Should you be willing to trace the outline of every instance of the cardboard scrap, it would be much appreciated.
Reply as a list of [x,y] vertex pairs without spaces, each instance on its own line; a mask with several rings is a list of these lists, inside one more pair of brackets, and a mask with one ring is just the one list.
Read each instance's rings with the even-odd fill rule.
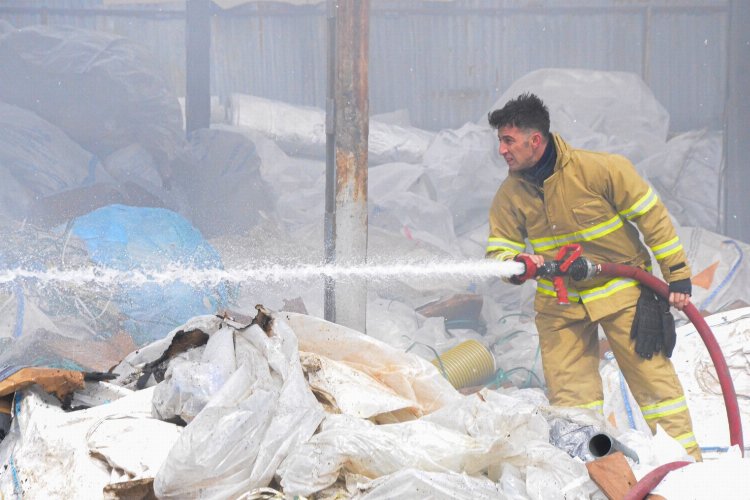
[[29,367],[25,367],[16,371],[2,380],[0,380],[0,397],[11,395],[17,391],[33,385],[38,385],[46,392],[54,395],[62,401],[69,395],[75,391],[84,387],[84,374],[78,371],[66,370],[51,368]]
[[157,500],[153,488],[153,478],[144,478],[135,480],[108,484],[103,488],[103,498],[106,500]]
[[12,406],[12,401],[13,395],[8,395],[10,396],[2,397],[0,399],[0,413],[8,414],[9,415],[11,414]]

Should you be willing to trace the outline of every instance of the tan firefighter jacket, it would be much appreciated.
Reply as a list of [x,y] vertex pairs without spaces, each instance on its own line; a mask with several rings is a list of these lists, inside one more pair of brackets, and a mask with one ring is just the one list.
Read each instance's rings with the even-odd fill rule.
[[[547,260],[554,260],[561,246],[572,243],[581,243],[584,256],[595,262],[611,262],[651,269],[650,257],[646,248],[639,238],[639,229],[645,243],[653,253],[667,282],[690,278],[691,274],[684,251],[665,207],[645,180],[641,178],[629,160],[619,155],[594,152],[572,148],[557,135],[553,134],[558,156],[553,172],[540,189],[517,173],[510,174],[497,190],[490,211],[490,235],[486,251],[487,257],[507,260],[521,252],[541,254]],[[628,278],[597,277],[587,281],[576,282],[565,277],[570,300],[584,303],[592,322],[634,304],[640,293],[635,281]],[[558,308],[551,280],[540,279],[537,283],[537,297],[535,305],[537,312],[553,312],[552,307]]]

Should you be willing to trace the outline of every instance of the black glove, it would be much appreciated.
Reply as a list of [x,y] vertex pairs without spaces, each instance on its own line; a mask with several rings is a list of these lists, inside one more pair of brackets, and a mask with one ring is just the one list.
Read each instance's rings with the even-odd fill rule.
[[637,304],[635,317],[631,329],[631,337],[635,342],[635,352],[644,359],[650,359],[660,351],[667,357],[671,357],[676,341],[676,335],[674,319],[670,311],[668,301],[657,296],[652,290],[643,287]]
[[690,278],[684,278],[686,279],[679,280],[669,283],[669,293],[683,293],[688,295],[692,295],[692,284]]

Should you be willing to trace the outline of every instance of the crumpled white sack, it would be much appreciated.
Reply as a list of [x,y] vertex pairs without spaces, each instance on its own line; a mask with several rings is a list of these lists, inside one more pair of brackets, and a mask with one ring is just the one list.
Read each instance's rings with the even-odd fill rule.
[[300,365],[296,339],[292,330],[279,316],[274,314],[271,332],[266,334],[257,324],[234,332],[238,368],[224,385],[185,429],[156,476],[154,483],[155,493],[161,498],[182,498],[199,494],[201,498],[228,498],[269,484],[278,465],[288,452],[313,434],[323,416],[323,410],[307,386]]
[[[132,418],[150,419],[151,413],[151,400],[154,390],[150,388],[135,392],[110,403],[74,412],[64,412],[57,403],[39,389],[33,388],[24,391],[9,434],[0,444],[0,470],[13,472],[0,474],[0,497],[13,498],[17,497],[15,481],[22,485],[21,495],[28,498],[100,498],[104,487],[112,482],[113,470],[108,464],[90,455],[86,437],[90,428],[104,418],[127,415]],[[141,448],[131,448],[132,462],[153,463],[148,451]],[[151,435],[154,440],[169,439],[170,433],[156,436]],[[162,447],[155,440],[153,446]],[[147,475],[144,469],[142,475]]]
[[206,345],[183,353],[171,360],[165,374],[164,380],[156,386],[153,403],[155,416],[163,420],[167,420],[177,416],[188,423],[202,410],[210,399],[224,384],[229,377],[236,369],[234,342],[234,329],[228,326],[224,326],[210,336]]
[[[119,376],[114,382],[129,388],[135,389],[136,377],[144,365],[160,358],[164,352],[168,349],[177,333],[183,331],[199,330],[209,335],[215,333],[221,326],[222,322],[221,318],[215,315],[202,315],[191,318],[184,324],[174,329],[163,338],[153,342],[130,353],[111,371]],[[151,377],[147,386],[157,385],[155,380]]]
[[354,369],[343,363],[337,362],[313,353],[300,353],[302,365],[306,373],[309,386],[314,389],[320,391],[333,399],[337,408],[344,414],[359,418],[368,418],[402,409],[410,409],[417,414],[412,401],[401,397],[392,390],[375,379],[360,371]]
[[429,413],[462,397],[439,372],[434,365],[418,356],[407,353],[346,327],[325,321],[319,318],[293,313],[282,313],[298,338],[300,350],[319,354],[333,360],[342,362],[375,378],[389,387],[398,395],[414,402],[415,406],[425,413]]
[[428,498],[432,500],[501,500],[507,498],[500,485],[484,477],[477,477],[451,472],[430,472],[409,468],[369,481],[360,481],[351,486],[357,490],[352,496],[352,500],[390,500],[396,498],[411,498],[418,494],[420,498]]
[[[153,477],[157,472],[182,430],[179,426],[152,418],[138,417],[127,415],[113,415],[102,418],[92,425],[86,435],[86,440],[91,454],[104,460],[113,468],[122,471],[132,479],[137,479]],[[139,454],[133,451],[139,449]]]
[[322,430],[301,446],[282,463],[278,471],[284,491],[288,494],[306,496],[321,490],[335,482],[342,468],[350,472],[374,478],[394,473],[400,470],[411,467],[426,471],[439,472],[453,471],[476,475],[503,456],[509,444],[506,439],[499,437],[477,438],[449,430],[439,425],[420,420],[378,426],[367,420],[357,419],[343,415],[329,415],[324,422]]
[[324,421],[321,431],[287,457],[279,468],[278,475],[285,494],[309,495],[334,484],[342,471],[375,479],[408,468],[440,473],[455,472],[476,476],[485,475],[495,481],[501,477],[503,465],[510,464],[518,468],[524,476],[526,491],[530,498],[544,500],[564,491],[568,498],[587,498],[597,488],[589,478],[584,464],[549,444],[549,426],[534,405],[491,391],[485,391],[465,397],[419,420],[378,426],[366,420],[361,420],[342,415],[329,415]]

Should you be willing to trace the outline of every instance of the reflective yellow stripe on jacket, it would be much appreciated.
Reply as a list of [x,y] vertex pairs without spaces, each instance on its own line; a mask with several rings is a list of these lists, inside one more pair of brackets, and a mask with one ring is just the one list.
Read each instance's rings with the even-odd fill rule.
[[487,254],[488,253],[499,251],[506,252],[519,253],[525,251],[525,244],[522,242],[518,242],[498,237],[489,237],[486,249]]
[[683,249],[683,247],[679,240],[679,237],[675,237],[667,242],[663,244],[651,247],[651,251],[653,252],[656,259],[661,260],[668,256],[678,252]]
[[565,234],[557,236],[547,237],[529,240],[536,253],[554,249],[568,244],[594,240],[610,234],[623,226],[621,215],[617,215],[612,218],[588,229]]
[[[585,303],[608,297],[625,288],[636,286],[639,284],[636,280],[628,278],[615,278],[598,287],[576,291],[568,288],[568,295],[569,299],[578,300],[579,298]],[[545,295],[556,296],[553,284],[550,280],[538,279],[537,292]]]
[[652,188],[649,188],[646,194],[629,208],[619,213],[628,220],[632,220],[648,212],[657,202],[657,197]]

